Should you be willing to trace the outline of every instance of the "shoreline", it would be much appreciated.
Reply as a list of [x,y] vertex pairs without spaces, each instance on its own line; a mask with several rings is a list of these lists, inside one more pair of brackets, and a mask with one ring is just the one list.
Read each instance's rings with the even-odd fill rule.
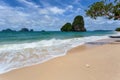
[[18,68],[12,68],[9,70],[2,73],[0,73],[0,75],[3,75],[12,71],[20,69],[29,67],[37,65],[42,64],[50,60],[61,57],[68,55],[68,52],[72,50],[74,50],[74,48],[82,47],[80,48],[82,48],[81,51],[83,48],[83,46],[87,48],[86,44],[82,44],[84,45],[81,45],[74,47],[67,51],[65,53],[58,56],[55,56],[42,61],[37,63],[35,63],[25,66]]
[[[46,73],[48,72],[50,75],[50,72],[47,71],[51,71],[50,69],[51,69],[56,72],[57,70],[57,74],[61,73],[61,69],[66,71],[64,72],[69,74],[67,75],[71,75],[72,71],[73,72],[76,73],[80,73],[82,76],[84,72],[83,70],[81,74],[81,72],[76,72],[77,69],[79,71],[79,69],[87,68],[89,69],[91,66],[89,62],[90,59],[89,58],[89,56],[97,56],[99,59],[99,56],[95,55],[97,54],[100,55],[100,54],[97,53],[100,53],[101,52],[98,52],[95,54],[94,55],[92,54],[90,55],[89,53],[93,52],[94,53],[97,51],[105,52],[104,48],[106,48],[107,51],[107,48],[110,49],[114,47],[118,49],[117,47],[120,47],[120,45],[119,44],[115,45],[113,41],[113,44],[109,43],[111,44],[105,44],[98,46],[92,46],[94,47],[88,46],[87,47],[84,45],[82,46],[78,46],[69,50],[65,56],[56,57],[47,61],[46,62],[34,65],[25,67],[18,69],[13,70],[9,72],[2,74],[0,74],[0,80],[25,80],[29,79],[30,80],[35,80],[32,78],[31,77],[37,78],[37,80],[40,80],[39,76],[43,77],[42,78],[42,80],[60,80],[56,78],[60,78],[61,80],[61,77],[60,77],[53,72],[51,74],[55,74],[51,76],[50,76]],[[88,57],[89,60],[87,60],[88,62],[84,63],[84,68],[82,63],[81,65],[75,62],[81,61],[80,62],[82,61],[78,59],[81,58],[84,62],[84,58],[87,59],[85,58]],[[67,79],[69,78],[68,76],[66,77],[62,77],[63,80],[65,79],[66,80],[74,80],[72,79]],[[73,70],[71,71],[67,71],[72,69],[75,69],[75,71]],[[88,80],[88,79],[81,78],[84,80]],[[79,65],[79,67],[82,65],[82,67],[81,68],[78,68]],[[116,51],[117,54],[120,51]],[[104,55],[105,54],[101,54],[103,57]],[[44,76],[48,76],[48,78],[47,78]],[[78,78],[75,80],[79,80],[79,78]],[[70,68],[68,67],[65,66],[70,66]],[[92,79],[89,78],[89,80],[92,80]],[[115,80],[113,79],[108,79],[111,80]],[[58,67],[58,69],[56,68],[54,67]],[[30,78],[26,78],[28,77],[30,76]],[[77,76],[76,77],[78,77],[78,75],[76,74]],[[75,76],[74,74],[73,77],[75,77]],[[105,57],[107,57],[106,54]],[[69,61],[70,59],[71,63]],[[98,65],[97,68],[99,68]],[[86,76],[88,74],[87,72]],[[99,80],[98,77],[97,80]],[[101,80],[106,80],[104,79],[103,79]],[[85,56],[86,56],[87,57],[83,57]],[[52,77],[57,77],[55,78]],[[65,73],[64,75],[66,75]],[[71,77],[73,76],[69,76]],[[114,49],[113,50],[114,52]],[[101,51],[102,50],[104,51]],[[63,72],[62,73],[63,75]],[[23,75],[24,74],[26,75]]]
[[[114,42],[114,40],[109,38],[105,38],[107,39],[102,39],[90,42],[85,43],[81,45],[74,47],[68,50],[67,49],[65,53],[58,56],[54,56],[52,57],[37,63],[35,63],[28,65],[18,68],[12,68],[9,70],[2,73],[0,73],[0,75],[2,75],[10,72],[16,70],[29,67],[37,65],[42,64],[50,60],[61,57],[68,55],[70,51],[73,51],[77,49],[78,48],[82,51],[96,47],[107,44]],[[101,44],[102,43],[99,42],[106,42]],[[106,43],[107,40],[108,43]],[[111,42],[108,42],[109,41]],[[100,44],[99,45],[99,43],[100,43]]]
[[[90,44],[88,43],[89,41],[86,42],[86,43],[82,44],[81,43],[79,45],[73,46],[70,49],[66,49],[65,52],[59,55],[55,55],[55,56],[53,55],[53,56],[50,56],[48,55],[48,58],[38,62],[32,63],[31,64],[28,64],[21,67],[19,67],[19,66],[15,68],[13,67],[13,68],[4,71],[4,70],[3,71],[1,70],[0,74],[4,74],[8,72],[11,72],[12,70],[17,70],[17,69],[26,68],[26,67],[34,66],[35,65],[41,64],[55,58],[58,58],[59,57],[67,55],[68,51],[74,48],[79,47],[80,46],[92,47],[93,46],[93,44],[89,46],[88,46]],[[98,39],[92,40],[90,42],[97,42],[98,40],[101,40],[105,38],[107,39],[104,35],[104,38],[103,38],[103,35],[102,38],[98,38]],[[96,44],[99,45],[99,44]],[[93,36],[92,36],[93,37]],[[87,44],[86,43],[87,43]],[[82,49],[81,50],[82,50]]]

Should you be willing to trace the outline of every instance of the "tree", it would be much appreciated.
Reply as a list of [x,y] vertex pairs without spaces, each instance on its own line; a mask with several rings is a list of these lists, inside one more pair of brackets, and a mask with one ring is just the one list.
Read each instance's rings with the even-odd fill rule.
[[98,17],[105,16],[109,19],[120,20],[120,0],[113,0],[115,1],[107,0],[101,0],[103,1],[96,2],[91,5],[90,5],[88,10],[86,10],[86,15],[91,17],[92,18],[96,19]]

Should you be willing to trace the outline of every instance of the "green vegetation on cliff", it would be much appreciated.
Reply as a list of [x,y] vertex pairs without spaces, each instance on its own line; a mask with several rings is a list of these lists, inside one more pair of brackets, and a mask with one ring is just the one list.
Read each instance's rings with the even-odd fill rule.
[[14,32],[16,31],[8,28],[3,30],[1,31],[3,32]]
[[72,27],[71,23],[66,23],[61,29],[61,31],[72,31]]
[[30,30],[27,28],[23,28],[19,31],[22,32],[33,32],[35,30],[31,29]]
[[84,21],[83,17],[79,15],[80,16],[77,16],[75,17],[73,22],[71,26],[71,23],[66,23],[63,27],[62,25],[61,31],[68,31],[66,32],[71,31],[82,31],[80,32],[86,31],[85,27],[84,26]]
[[20,28],[22,29],[18,31],[7,28],[7,29],[2,30],[1,32],[33,32],[35,30],[31,29],[30,30],[27,28]]
[[80,16],[77,16],[75,17],[73,22],[72,25],[73,31],[86,31],[85,27],[84,26],[84,21],[83,17],[79,15]]
[[117,27],[115,31],[120,31],[120,27],[118,29]]
[[30,30],[26,28],[23,28],[19,31],[22,32],[28,32]]

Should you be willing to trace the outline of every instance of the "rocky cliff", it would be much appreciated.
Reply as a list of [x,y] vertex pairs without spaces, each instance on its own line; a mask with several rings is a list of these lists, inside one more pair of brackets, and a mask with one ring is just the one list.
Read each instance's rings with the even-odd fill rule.
[[79,31],[77,32],[82,32],[86,31],[86,28],[84,26],[84,20],[82,16],[79,15],[75,17],[73,23],[72,24],[70,23],[66,23],[66,24],[62,26],[61,31],[68,31],[66,32],[71,31],[77,31],[75,32]]

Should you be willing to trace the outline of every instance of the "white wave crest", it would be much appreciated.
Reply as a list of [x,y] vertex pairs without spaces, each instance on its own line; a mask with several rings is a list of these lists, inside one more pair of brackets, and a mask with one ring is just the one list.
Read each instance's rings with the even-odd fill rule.
[[102,39],[108,38],[108,36],[92,36],[90,37],[75,38],[69,39],[64,39],[62,40],[58,39],[44,40],[36,42],[28,43],[16,44],[12,44],[0,45],[0,74],[7,72],[11,70],[23,67],[28,66],[35,64],[41,63],[50,59],[58,56],[62,56],[65,55],[68,50],[79,45],[81,45],[87,42],[91,42]]

